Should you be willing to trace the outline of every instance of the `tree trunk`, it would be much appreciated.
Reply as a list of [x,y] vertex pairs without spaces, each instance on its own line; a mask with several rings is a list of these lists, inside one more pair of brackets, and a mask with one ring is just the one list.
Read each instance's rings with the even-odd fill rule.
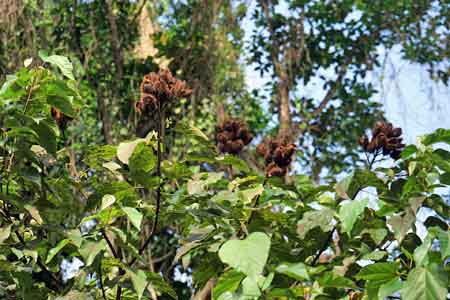
[[279,111],[279,126],[278,137],[286,138],[291,142],[293,138],[292,133],[292,124],[290,107],[289,92],[289,86],[287,80],[283,77],[278,85],[279,105],[278,109]]
[[106,143],[108,144],[112,144],[113,143],[112,132],[112,124],[111,120],[110,115],[107,109],[106,97],[99,91],[97,93],[97,107],[100,119],[102,122],[102,133]]
[[111,32],[110,36],[110,40],[111,44],[114,63],[116,67],[116,72],[118,82],[122,79],[123,73],[123,68],[121,51],[120,44],[119,36],[117,28],[116,17],[113,11],[113,7],[112,0],[106,0],[107,16]]

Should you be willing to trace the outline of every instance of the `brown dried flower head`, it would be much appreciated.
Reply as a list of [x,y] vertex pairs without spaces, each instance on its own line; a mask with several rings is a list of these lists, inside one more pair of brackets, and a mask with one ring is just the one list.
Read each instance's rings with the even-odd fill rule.
[[73,120],[73,118],[66,115],[56,108],[55,107],[51,107],[51,113],[52,117],[55,121],[59,128],[63,130],[66,128],[69,121]]
[[192,90],[188,88],[185,82],[174,77],[169,70],[162,69],[158,73],[152,72],[144,76],[143,80],[140,87],[141,96],[139,101],[136,104],[136,110],[140,112],[144,112],[150,107],[155,107],[158,105],[162,107],[172,101],[184,97],[188,97],[192,94]]
[[256,150],[258,154],[264,157],[266,164],[266,173],[268,177],[277,176],[284,176],[287,172],[288,168],[292,161],[292,157],[296,150],[296,144],[288,143],[286,138],[275,138],[273,139],[267,139],[257,146]]
[[402,129],[393,127],[392,123],[380,122],[376,122],[372,130],[372,136],[371,140],[365,135],[359,138],[358,142],[363,148],[365,152],[372,153],[378,153],[382,152],[384,155],[388,155],[392,158],[396,160],[400,158],[400,154],[406,145],[402,143]]
[[220,152],[225,153],[235,154],[239,154],[245,145],[249,144],[253,138],[253,136],[250,132],[246,123],[241,120],[235,119],[228,119],[223,122],[216,127],[216,142],[218,146]]

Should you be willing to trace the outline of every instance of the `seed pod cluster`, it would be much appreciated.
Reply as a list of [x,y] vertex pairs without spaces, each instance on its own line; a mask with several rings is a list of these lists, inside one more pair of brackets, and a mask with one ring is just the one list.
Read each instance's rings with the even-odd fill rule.
[[55,107],[51,107],[51,115],[60,129],[63,130],[66,128],[69,121],[73,120],[74,119],[66,115],[56,108]]
[[253,136],[250,132],[247,125],[242,120],[236,119],[229,119],[224,121],[216,127],[216,142],[218,146],[220,152],[225,153],[235,154],[239,154],[245,145],[249,144],[253,138]]
[[383,155],[389,155],[392,159],[396,160],[400,158],[400,154],[405,146],[402,142],[402,129],[393,127],[392,123],[380,122],[376,122],[372,130],[372,136],[371,140],[365,135],[361,136],[358,142],[363,148],[365,152],[372,153],[382,151]]
[[283,138],[276,138],[274,139],[268,139],[257,146],[256,150],[258,154],[264,157],[266,165],[266,173],[267,177],[277,176],[282,177],[287,173],[288,168],[292,161],[292,157],[296,150],[296,145],[288,142]]
[[152,72],[144,76],[144,77],[141,83],[140,90],[141,96],[135,107],[138,112],[142,112],[146,111],[151,107],[155,107],[158,105],[162,107],[171,101],[183,97],[188,97],[192,94],[192,90],[187,87],[186,82],[178,79],[172,75],[170,71],[165,69],[158,72],[159,73]]

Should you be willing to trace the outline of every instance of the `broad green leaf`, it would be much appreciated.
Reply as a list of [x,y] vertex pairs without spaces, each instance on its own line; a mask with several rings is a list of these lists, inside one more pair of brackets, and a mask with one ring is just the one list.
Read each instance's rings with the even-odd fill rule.
[[432,144],[441,142],[445,143],[450,144],[450,130],[448,129],[439,128],[433,133],[425,136],[422,142],[425,146],[431,145]]
[[127,271],[131,279],[134,288],[137,294],[139,300],[140,299],[141,299],[147,284],[147,280],[145,272],[141,270],[137,270],[136,272],[130,269],[127,270]]
[[132,154],[137,145],[142,142],[145,142],[145,139],[136,139],[136,140],[128,142],[121,142],[117,148],[117,158],[123,163],[127,165],[129,164],[129,160]]
[[47,103],[56,108],[66,115],[73,118],[76,116],[76,112],[69,98],[57,96],[49,95],[47,98]]
[[348,203],[341,205],[339,211],[339,217],[342,222],[342,227],[343,231],[348,233],[350,234],[353,227],[359,215],[364,212],[365,206],[366,208],[369,202],[369,199],[365,199],[360,201],[356,200],[353,200]]
[[416,219],[416,214],[421,205],[425,199],[425,197],[417,197],[409,199],[409,204],[410,206],[406,208],[406,212],[402,214],[397,215],[393,216],[389,219],[387,223],[392,226],[394,233],[396,239],[401,242],[414,223]]
[[283,263],[278,266],[275,271],[295,279],[299,281],[308,280],[310,279],[307,270],[306,265],[300,262],[298,263]]
[[72,242],[68,239],[63,239],[53,248],[49,250],[46,261],[44,262],[47,264],[52,261],[53,258],[67,245],[71,243]]
[[244,204],[250,204],[255,198],[259,196],[264,192],[264,188],[262,184],[258,184],[256,187],[240,191],[239,194],[241,195]]
[[214,287],[212,294],[213,294],[213,299],[218,299],[218,297],[226,292],[233,292],[237,290],[242,280],[244,279],[245,275],[242,273],[238,271],[231,269],[233,270],[229,270],[223,274],[219,277],[218,281]]
[[116,200],[115,196],[113,195],[107,194],[103,196],[101,206],[101,210],[102,210],[114,204]]
[[267,277],[260,275],[257,277],[246,277],[242,282],[243,292],[242,299],[250,300],[251,299],[258,299],[261,294],[261,292],[268,288],[270,285],[273,279],[274,275],[274,273],[270,273]]
[[433,237],[429,232],[428,234],[421,245],[415,249],[413,256],[416,264],[416,267],[419,267],[425,264],[428,264],[428,252],[431,247],[432,243]]
[[95,257],[102,251],[103,251],[107,249],[107,247],[106,243],[104,239],[97,241],[85,241],[80,248],[79,251],[81,255],[82,256],[86,267],[91,265],[94,261]]
[[381,263],[376,263],[365,266],[360,271],[356,276],[357,279],[361,279],[373,282],[372,283],[380,285],[389,281],[397,277],[398,275],[398,264],[391,262],[379,262]]
[[321,287],[344,288],[356,288],[355,284],[351,279],[337,275],[332,272],[327,272],[317,279]]
[[361,259],[367,260],[371,260],[376,261],[380,260],[383,258],[387,255],[387,252],[385,251],[375,250],[375,251],[368,253],[364,255],[363,255]]
[[297,232],[300,238],[304,239],[307,233],[312,229],[316,227],[319,227],[325,232],[331,231],[333,227],[332,222],[333,217],[335,212],[331,209],[327,208],[322,208],[324,209],[313,211],[309,211],[304,214],[302,218],[297,225]]
[[437,234],[437,237],[440,243],[440,248],[441,256],[443,260],[450,256],[450,231],[439,230]]
[[386,283],[381,285],[379,288],[378,293],[378,300],[384,300],[388,297],[391,296],[402,288],[403,284],[401,280],[397,277]]
[[10,224],[0,228],[0,244],[4,244],[2,243],[10,236],[11,232],[11,228],[12,224]]
[[238,157],[234,155],[226,154],[227,155],[223,155],[216,158],[216,161],[223,165],[230,165],[234,168],[241,171],[246,173],[250,172],[250,170],[246,162]]
[[143,185],[147,185],[148,181],[152,179],[150,172],[156,167],[157,163],[157,158],[151,146],[145,145],[147,144],[143,142],[136,145],[128,163],[130,169],[130,173],[133,179],[137,182]]
[[55,132],[51,126],[45,121],[41,121],[38,123],[34,123],[31,127],[38,137],[39,144],[47,150],[47,152],[53,155],[56,155],[57,147],[57,137]]
[[42,60],[55,66],[60,69],[61,73],[68,78],[72,80],[74,80],[73,73],[73,66],[67,57],[58,55],[54,55],[48,56],[43,52],[39,50],[39,55]]
[[409,273],[403,288],[401,291],[402,299],[427,300],[445,300],[447,296],[448,278],[448,274],[435,264],[433,264],[428,266],[415,268]]
[[208,185],[216,183],[218,181],[223,178],[224,174],[224,172],[212,172],[208,173],[199,173],[194,175],[192,180],[188,181],[187,186],[187,190],[189,195],[191,195],[201,193],[205,191],[208,186]]
[[122,209],[126,215],[127,215],[132,224],[139,230],[140,230],[141,224],[143,217],[142,213],[141,213],[136,209],[132,207],[122,207]]
[[268,257],[271,243],[269,236],[261,232],[253,232],[245,240],[229,240],[223,244],[219,251],[219,256],[222,261],[227,264],[250,277],[256,277],[262,273]]

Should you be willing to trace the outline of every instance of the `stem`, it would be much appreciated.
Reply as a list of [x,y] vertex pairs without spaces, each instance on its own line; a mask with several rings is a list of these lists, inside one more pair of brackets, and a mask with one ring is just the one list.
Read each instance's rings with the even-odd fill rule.
[[102,274],[102,259],[100,259],[99,274],[100,286],[102,293],[102,295],[104,300],[107,300],[106,293],[103,283]]
[[[247,225],[250,224],[253,219],[254,215],[254,212],[256,208],[259,203],[259,200],[262,193],[258,195],[257,196],[251,210],[250,215],[247,221],[245,222]],[[264,179],[263,184],[263,188],[266,184],[268,179],[267,176]],[[238,237],[242,232],[242,225],[237,234]]]
[[[161,165],[162,157],[161,144],[162,142],[161,137],[163,129],[162,126],[161,109],[159,101],[157,106],[158,110],[158,124],[157,129],[158,133],[157,142],[157,164],[156,175],[159,179],[159,183],[157,188],[155,216],[150,234],[138,251],[141,256],[145,249],[153,238],[157,228],[160,211],[161,203],[161,188],[162,184],[161,175]],[[129,266],[133,265],[137,259],[137,257],[135,257],[130,261]]]
[[320,250],[319,251],[314,258],[312,262],[312,266],[315,266],[318,260],[322,254],[328,247],[328,246],[331,242],[333,237],[333,235],[337,228],[335,227],[333,227],[333,228],[329,235],[327,239]]
[[[112,243],[106,234],[106,233],[103,228],[101,231],[101,233],[103,237],[106,241],[113,255],[116,259],[121,260],[120,252],[116,251]],[[121,299],[122,289],[120,285],[118,285],[116,296],[116,300],[120,300]],[[119,268],[119,276],[123,275],[125,273],[123,269],[120,266]]]
[[[312,262],[312,266],[314,266],[317,262],[320,256],[328,247],[328,246],[332,240],[333,235],[337,228],[338,227],[334,226],[328,237],[326,241],[322,247],[319,251],[314,258]],[[378,150],[374,155],[374,156],[371,162],[370,162],[368,170],[370,171],[375,160],[376,156],[378,156],[379,152]],[[358,194],[362,189],[360,186],[357,191],[355,193],[351,200],[354,200]]]

